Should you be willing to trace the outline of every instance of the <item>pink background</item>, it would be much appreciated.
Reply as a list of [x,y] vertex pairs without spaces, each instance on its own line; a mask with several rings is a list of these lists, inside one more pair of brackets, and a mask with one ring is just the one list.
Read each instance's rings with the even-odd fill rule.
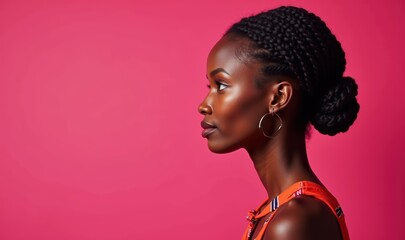
[[208,52],[228,26],[242,17],[284,4],[304,7],[320,16],[330,27],[342,44],[347,56],[347,75],[354,77],[359,85],[360,114],[348,133],[330,137],[314,133],[308,144],[309,159],[315,171],[343,206],[352,239],[404,239],[402,218],[404,214],[404,144],[400,138],[404,136],[405,100],[404,33],[403,29],[405,5],[402,1],[308,1],[244,1],[240,0],[168,1],[2,1],[0,8],[0,240],[33,239],[240,239],[246,226],[245,213],[265,198],[265,193],[246,153],[241,151],[225,155],[209,153],[205,139],[201,138],[197,106],[206,94],[205,63]]

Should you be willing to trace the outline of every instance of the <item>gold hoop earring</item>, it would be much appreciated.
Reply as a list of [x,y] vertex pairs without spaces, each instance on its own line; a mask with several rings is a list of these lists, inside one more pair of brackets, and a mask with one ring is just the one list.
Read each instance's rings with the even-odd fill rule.
[[[259,122],[259,128],[262,129],[262,132],[265,137],[270,138],[274,137],[283,126],[283,123],[281,118],[278,114],[274,112],[274,109],[271,109],[270,113],[267,113],[262,116]],[[279,119],[280,123],[280,125],[275,132],[271,135],[266,134],[264,128],[262,127],[262,123],[265,117],[270,115],[272,116],[276,116]]]

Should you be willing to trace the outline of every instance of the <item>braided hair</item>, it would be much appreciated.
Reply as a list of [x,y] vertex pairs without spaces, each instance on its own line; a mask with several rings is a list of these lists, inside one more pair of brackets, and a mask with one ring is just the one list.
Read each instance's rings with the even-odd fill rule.
[[[357,91],[357,85],[352,77],[342,76],[346,66],[345,54],[339,42],[326,25],[319,17],[302,8],[290,6],[283,6],[245,18],[234,24],[226,31],[225,35],[249,38],[251,44],[248,48],[240,49],[241,54],[250,59],[258,61],[263,65],[262,72],[264,76],[281,74],[291,76],[298,81],[303,96],[301,117],[306,127],[309,121],[320,133],[333,136],[338,133],[347,131],[356,119],[360,107],[356,99]],[[259,81],[258,86],[262,86],[263,82]]]

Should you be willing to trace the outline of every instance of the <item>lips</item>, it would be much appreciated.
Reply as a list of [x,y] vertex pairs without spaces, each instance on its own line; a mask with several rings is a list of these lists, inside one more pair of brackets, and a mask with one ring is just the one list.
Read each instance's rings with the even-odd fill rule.
[[204,130],[202,132],[202,137],[206,138],[207,137],[211,134],[217,130],[217,127],[214,125],[210,123],[203,121],[201,122],[201,126]]

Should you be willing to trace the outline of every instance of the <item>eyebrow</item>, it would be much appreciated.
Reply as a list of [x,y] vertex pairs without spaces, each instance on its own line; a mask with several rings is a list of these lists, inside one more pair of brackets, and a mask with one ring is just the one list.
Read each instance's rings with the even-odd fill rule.
[[228,75],[231,75],[222,68],[218,68],[210,72],[210,74],[209,74],[211,78],[217,74],[217,73],[222,72]]

